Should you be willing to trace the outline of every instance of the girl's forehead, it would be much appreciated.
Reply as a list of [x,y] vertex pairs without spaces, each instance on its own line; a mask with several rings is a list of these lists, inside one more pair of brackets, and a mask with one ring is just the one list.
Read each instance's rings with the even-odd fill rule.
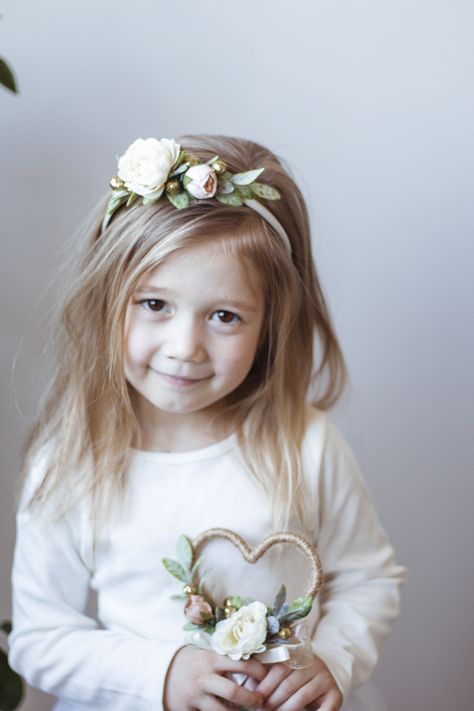
[[174,251],[159,263],[151,267],[139,279],[136,288],[143,289],[148,287],[157,288],[182,288],[197,286],[201,288],[214,287],[250,291],[255,294],[261,290],[261,279],[255,267],[247,260],[243,261],[235,252],[204,243],[195,245]]

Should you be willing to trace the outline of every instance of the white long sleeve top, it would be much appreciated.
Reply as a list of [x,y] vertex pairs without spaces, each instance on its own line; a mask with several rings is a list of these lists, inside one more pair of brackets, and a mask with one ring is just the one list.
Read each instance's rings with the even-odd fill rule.
[[[234,434],[226,439],[196,451],[168,453],[133,450],[128,474],[126,500],[122,514],[113,517],[100,537],[94,556],[86,500],[80,503],[59,521],[26,510],[27,500],[43,476],[41,463],[31,469],[17,514],[17,535],[12,575],[13,607],[13,630],[9,638],[9,663],[29,684],[62,699],[55,708],[65,711],[157,711],[163,708],[163,691],[169,663],[182,644],[183,603],[171,597],[181,592],[180,583],[163,568],[162,557],[175,557],[175,544],[181,532],[193,538],[209,527],[231,528],[254,546],[271,533],[271,516],[267,500],[244,463]],[[326,414],[313,408],[303,446],[304,471],[312,516],[312,536],[321,557],[325,581],[306,624],[316,654],[328,665],[346,701],[354,689],[368,679],[378,659],[379,649],[399,611],[400,589],[406,570],[394,562],[394,551],[376,515],[350,447]],[[248,565],[227,540],[212,541],[203,552],[207,586],[218,597],[233,594],[255,597],[270,604],[283,581],[291,599],[307,591],[308,565],[301,553],[286,546],[269,551],[256,565]],[[85,614],[89,588],[96,590],[99,623]],[[295,522],[291,530],[302,530]]]

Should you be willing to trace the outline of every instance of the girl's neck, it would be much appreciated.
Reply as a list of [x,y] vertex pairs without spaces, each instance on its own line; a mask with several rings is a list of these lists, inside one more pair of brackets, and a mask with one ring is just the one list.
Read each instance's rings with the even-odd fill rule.
[[[148,407],[142,403],[138,415],[141,432],[141,441],[138,446],[145,451],[178,452],[193,451],[211,445],[228,437],[233,431],[233,425],[222,417],[209,417],[209,412],[205,415],[198,412],[194,416],[164,413],[157,413],[156,409],[151,406],[154,412],[147,412]],[[134,447],[139,443],[135,442]]]

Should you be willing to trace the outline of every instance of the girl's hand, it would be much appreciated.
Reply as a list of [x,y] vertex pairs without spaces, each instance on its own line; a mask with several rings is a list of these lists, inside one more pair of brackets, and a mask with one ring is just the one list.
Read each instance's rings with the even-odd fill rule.
[[257,687],[255,691],[265,697],[266,701],[261,707],[261,711],[301,711],[306,708],[324,711],[339,711],[343,698],[332,675],[327,667],[321,659],[315,656],[312,665],[302,669],[294,670],[281,663],[272,665],[266,676]]
[[205,650],[191,646],[185,646],[178,651],[169,667],[164,696],[164,706],[167,711],[190,711],[197,709],[204,711],[225,711],[230,705],[235,708],[243,707],[257,708],[263,705],[263,696],[243,688],[224,676],[233,672],[240,672],[252,677],[259,682],[263,680],[268,670],[264,665],[254,660],[242,661],[233,661],[228,657],[209,650]]

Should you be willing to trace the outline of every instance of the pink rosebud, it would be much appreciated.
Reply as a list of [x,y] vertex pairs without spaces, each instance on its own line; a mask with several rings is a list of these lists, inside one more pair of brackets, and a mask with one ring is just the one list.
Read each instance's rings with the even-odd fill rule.
[[212,608],[206,601],[202,595],[188,595],[184,608],[185,615],[189,622],[196,625],[201,625],[212,617]]
[[198,199],[203,199],[212,198],[216,192],[218,184],[217,176],[214,170],[206,164],[200,164],[189,168],[184,176],[190,180],[185,182],[186,190],[193,196]]

